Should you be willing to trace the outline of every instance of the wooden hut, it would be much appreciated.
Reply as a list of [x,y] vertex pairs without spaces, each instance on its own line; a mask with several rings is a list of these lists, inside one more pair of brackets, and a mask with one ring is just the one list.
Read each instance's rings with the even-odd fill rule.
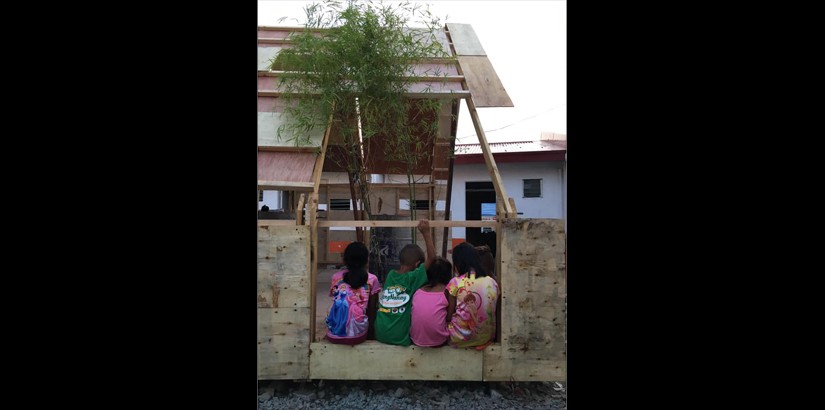
[[[408,97],[442,100],[437,139],[426,147],[433,155],[414,172],[424,181],[417,185],[416,198],[425,203],[410,202],[406,182],[376,181],[372,187],[375,203],[381,203],[373,214],[385,217],[361,221],[357,212],[336,207],[349,197],[350,188],[340,168],[326,158],[335,155],[341,142],[333,126],[310,137],[313,145],[302,148],[276,138],[276,129],[284,119],[278,79],[281,72],[268,70],[268,61],[292,42],[287,36],[304,28],[258,27],[258,189],[288,191],[288,206],[281,219],[258,219],[258,379],[321,379],[566,381],[566,304],[565,236],[563,220],[518,218],[514,203],[507,195],[480,122],[476,107],[504,107],[513,105],[470,25],[448,23],[438,35],[445,50],[456,59],[431,59],[417,65],[416,82],[408,91]],[[323,324],[316,316],[316,287],[319,265],[341,263],[342,245],[355,240],[355,228],[410,228],[418,225],[408,217],[407,208],[414,206],[430,221],[437,249],[447,250],[449,227],[492,227],[497,233],[497,270],[502,292],[498,341],[484,350],[393,346],[370,340],[354,346],[332,344],[320,337]],[[460,101],[467,104],[497,196],[497,216],[495,221],[454,221],[449,218],[451,165]],[[370,174],[392,175],[392,168],[374,155]],[[372,138],[364,151],[381,152],[381,138]],[[439,75],[430,75],[436,68]]]

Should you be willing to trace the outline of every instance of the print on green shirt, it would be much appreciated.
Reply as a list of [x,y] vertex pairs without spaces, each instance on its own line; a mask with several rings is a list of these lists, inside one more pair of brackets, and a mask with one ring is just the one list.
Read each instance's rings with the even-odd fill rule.
[[384,289],[379,296],[379,304],[375,327],[376,339],[383,343],[406,346],[412,344],[409,335],[409,331],[411,324],[411,303],[412,295],[422,286],[428,282],[423,262],[414,270],[401,274],[392,269],[388,274],[384,284]]

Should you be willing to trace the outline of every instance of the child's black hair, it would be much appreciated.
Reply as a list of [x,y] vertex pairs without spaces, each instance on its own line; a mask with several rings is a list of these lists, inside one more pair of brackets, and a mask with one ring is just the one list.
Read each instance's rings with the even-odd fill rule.
[[467,273],[471,270],[476,271],[476,277],[482,277],[487,276],[487,273],[482,266],[479,255],[474,246],[467,242],[462,242],[453,249],[453,255],[452,259],[458,273],[463,274]]
[[475,246],[476,250],[479,254],[480,261],[487,274],[490,276],[496,276],[495,271],[495,261],[492,252],[491,248],[487,245]]
[[351,242],[346,248],[344,252],[344,260],[348,270],[344,274],[343,280],[353,289],[359,289],[367,283],[368,278],[368,274],[366,269],[366,265],[368,261],[369,251],[363,243],[359,242]]
[[416,267],[416,262],[425,263],[425,255],[421,248],[417,245],[413,244],[408,244],[402,248],[399,254],[399,260],[400,264],[408,266],[412,268]]
[[427,271],[427,275],[430,287],[440,283],[440,284],[447,285],[452,278],[452,264],[445,258],[438,256]]

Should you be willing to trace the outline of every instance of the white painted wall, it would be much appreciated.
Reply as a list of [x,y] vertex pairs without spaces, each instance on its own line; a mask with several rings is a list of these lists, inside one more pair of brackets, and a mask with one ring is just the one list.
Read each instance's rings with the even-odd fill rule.
[[[513,198],[520,218],[557,218],[565,220],[565,232],[567,228],[567,183],[566,162],[551,161],[553,162],[506,163],[497,164],[508,195]],[[455,164],[451,203],[451,220],[465,220],[465,183],[491,181],[485,164]],[[535,179],[542,178],[542,198],[523,198],[523,179]],[[264,200],[258,202],[258,209],[265,204],[272,210],[282,208],[282,191],[264,190]],[[324,179],[331,183],[348,182],[346,173],[324,173]],[[466,238],[465,228],[452,228],[452,238]],[[387,182],[407,182],[405,177],[395,175],[386,175]],[[445,201],[438,200],[436,210],[444,210]]]
[[282,208],[282,192],[273,190],[263,190],[263,201],[258,201],[258,211],[265,204],[273,211],[277,209]]
[[565,159],[563,173],[563,210],[563,215],[565,223],[565,234],[567,231],[567,153],[565,153]]
[[[556,218],[561,219],[566,217],[564,179],[563,171],[564,163],[560,161],[548,161],[544,162],[510,163],[496,163],[508,196],[513,198],[520,218]],[[466,216],[465,207],[465,182],[487,182],[491,181],[488,170],[484,164],[456,164],[454,168],[451,203],[451,220],[465,220]],[[523,198],[523,179],[542,179],[542,198]],[[465,228],[452,228],[452,238],[466,238]]]

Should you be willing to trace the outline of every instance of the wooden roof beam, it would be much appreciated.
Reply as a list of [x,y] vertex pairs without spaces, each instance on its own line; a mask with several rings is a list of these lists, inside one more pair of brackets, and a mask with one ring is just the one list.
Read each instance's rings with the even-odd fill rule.
[[[437,92],[422,92],[406,93],[405,96],[412,99],[429,98],[459,99],[465,99],[470,97],[470,92],[465,90],[449,90],[451,91]],[[279,97],[288,93],[271,90],[259,90],[256,96],[263,97]]]
[[314,187],[313,183],[309,182],[281,181],[257,180],[258,189],[267,190],[274,190],[297,191],[312,191]]
[[[420,221],[400,220],[343,220],[339,221],[335,220],[319,220],[316,227],[416,227]],[[429,224],[431,228],[446,227],[498,227],[498,221],[482,221],[478,220],[464,221],[429,220]]]

